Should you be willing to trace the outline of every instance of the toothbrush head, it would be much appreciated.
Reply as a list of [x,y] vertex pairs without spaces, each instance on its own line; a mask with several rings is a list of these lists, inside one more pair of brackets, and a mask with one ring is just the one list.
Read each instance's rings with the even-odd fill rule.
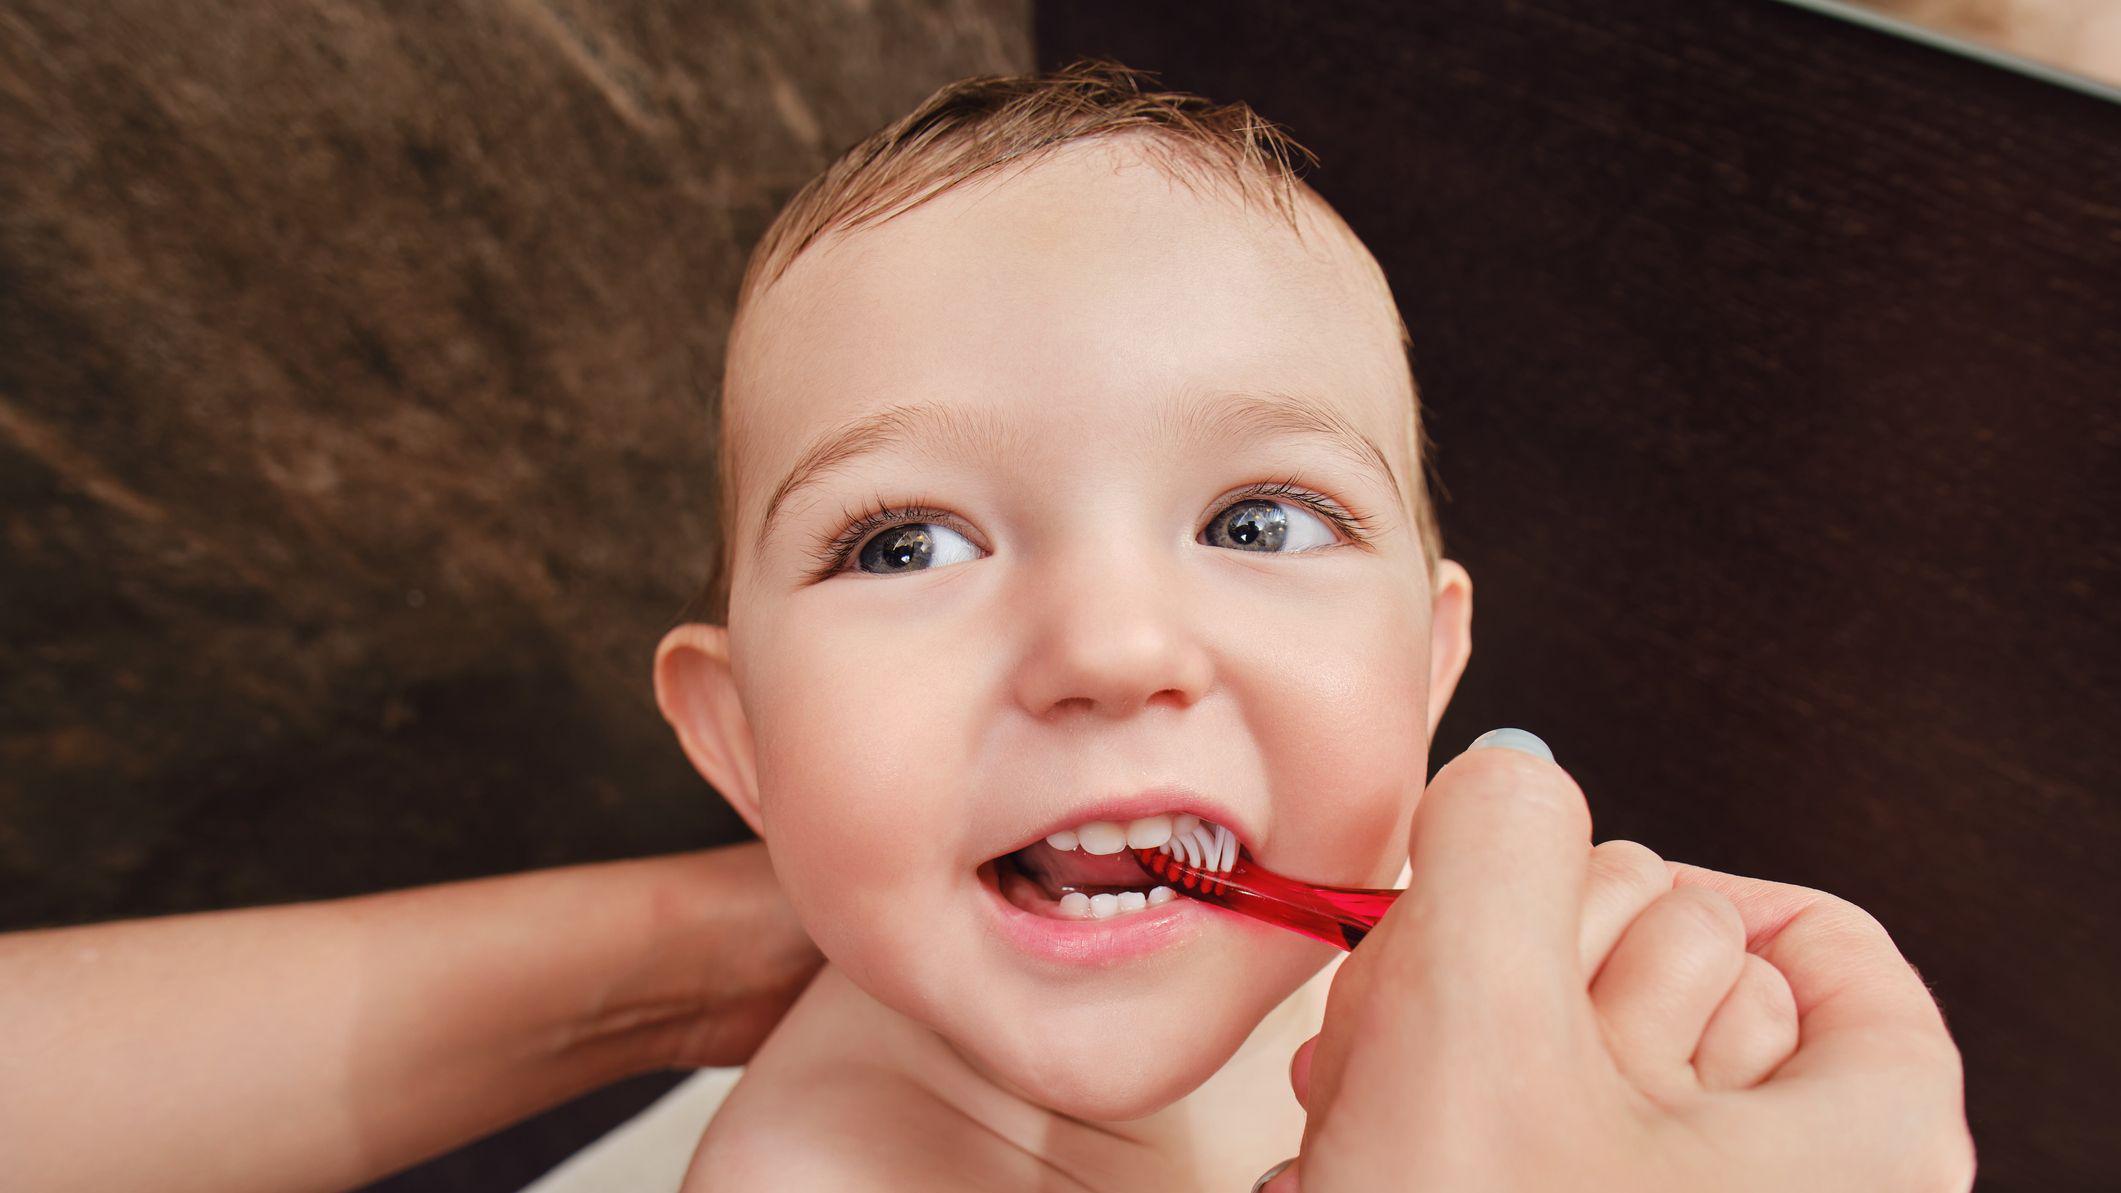
[[1352,950],[1373,929],[1403,891],[1390,888],[1377,889],[1320,885],[1279,875],[1242,850],[1234,834],[1218,825],[1188,823],[1162,847],[1134,849],[1133,856],[1149,873],[1188,896],[1345,950]]
[[1181,859],[1190,867],[1217,872],[1227,872],[1237,862],[1238,842],[1233,832],[1225,827],[1205,821],[1196,821],[1181,831],[1175,831],[1170,839],[1158,848],[1158,852]]
[[1222,826],[1201,822],[1177,832],[1164,844],[1153,849],[1134,850],[1137,860],[1154,875],[1189,893],[1220,893],[1225,885],[1219,878],[1236,864],[1239,845],[1234,833]]

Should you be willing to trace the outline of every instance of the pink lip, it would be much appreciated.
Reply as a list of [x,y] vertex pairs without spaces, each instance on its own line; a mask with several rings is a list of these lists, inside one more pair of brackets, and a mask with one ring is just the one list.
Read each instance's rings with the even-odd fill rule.
[[979,883],[999,934],[1018,948],[1044,960],[1070,966],[1111,966],[1191,942],[1200,936],[1216,910],[1186,896],[1158,905],[1104,919],[1073,920],[1039,916],[1011,904],[996,887],[982,879]]

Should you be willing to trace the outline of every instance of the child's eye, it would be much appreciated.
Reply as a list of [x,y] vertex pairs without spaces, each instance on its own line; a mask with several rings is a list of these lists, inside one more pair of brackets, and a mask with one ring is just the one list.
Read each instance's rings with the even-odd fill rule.
[[891,574],[929,569],[977,557],[979,549],[958,533],[935,522],[906,522],[886,529],[863,544],[854,558],[855,569],[876,574]]
[[[1254,553],[1297,554],[1343,542],[1359,546],[1369,544],[1375,532],[1369,519],[1306,487],[1293,477],[1254,485],[1241,492],[1202,530],[1202,541],[1214,546],[1229,546]],[[1296,511],[1302,519],[1292,525],[1287,511]]]
[[[981,549],[949,525],[952,515],[921,502],[895,508],[880,501],[816,552],[818,567],[811,579],[821,580],[846,569],[879,576],[926,570],[978,558]],[[1217,513],[1200,534],[1203,543],[1257,553],[1295,554],[1333,545],[1343,537],[1352,543],[1368,542],[1370,533],[1367,521],[1289,480],[1253,486]]]
[[[1202,532],[1202,541],[1214,546],[1227,546],[1260,553],[1293,553],[1333,544],[1338,538],[1320,515],[1303,508],[1304,503],[1280,501],[1256,496],[1240,499],[1216,516]],[[1300,521],[1291,521],[1291,512],[1300,516]]]

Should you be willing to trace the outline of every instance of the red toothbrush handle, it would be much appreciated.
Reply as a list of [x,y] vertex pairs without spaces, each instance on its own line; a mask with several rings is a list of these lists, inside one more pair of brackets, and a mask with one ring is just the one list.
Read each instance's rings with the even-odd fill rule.
[[1304,883],[1267,870],[1241,849],[1231,870],[1220,872],[1205,870],[1155,850],[1135,850],[1136,857],[1146,868],[1188,895],[1352,951],[1402,892],[1396,889],[1345,888]]

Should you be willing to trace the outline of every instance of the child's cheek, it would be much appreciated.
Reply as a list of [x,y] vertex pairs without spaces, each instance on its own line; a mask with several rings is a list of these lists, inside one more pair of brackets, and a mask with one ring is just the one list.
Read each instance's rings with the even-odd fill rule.
[[807,924],[815,920],[820,931],[873,923],[876,915],[936,897],[945,868],[941,854],[943,834],[929,830],[935,813],[918,809],[911,798],[894,798],[885,782],[863,783],[859,791],[830,783],[846,784],[849,773],[811,774],[777,788],[763,806],[767,838],[776,866]]
[[922,909],[968,898],[976,883],[971,865],[961,865],[963,810],[953,803],[966,784],[951,766],[944,732],[917,715],[919,706],[902,699],[878,701],[884,693],[850,692],[844,683],[826,693],[813,688],[801,707],[760,737],[757,763],[764,834],[778,874],[806,928],[827,956],[846,967],[856,951],[904,950],[918,945]]
[[1290,740],[1306,743],[1303,750],[1285,750],[1276,757],[1275,798],[1267,861],[1289,876],[1336,885],[1393,886],[1405,862],[1409,825],[1425,779],[1428,752],[1426,688],[1423,653],[1377,650],[1349,654],[1363,663],[1348,666],[1337,679],[1319,679],[1310,699],[1291,706]]
[[1278,841],[1271,842],[1265,858],[1272,869],[1292,877],[1329,885],[1367,887],[1394,886],[1407,857],[1407,831],[1420,778],[1411,791],[1400,778],[1336,776],[1333,787],[1296,808],[1276,810]]

